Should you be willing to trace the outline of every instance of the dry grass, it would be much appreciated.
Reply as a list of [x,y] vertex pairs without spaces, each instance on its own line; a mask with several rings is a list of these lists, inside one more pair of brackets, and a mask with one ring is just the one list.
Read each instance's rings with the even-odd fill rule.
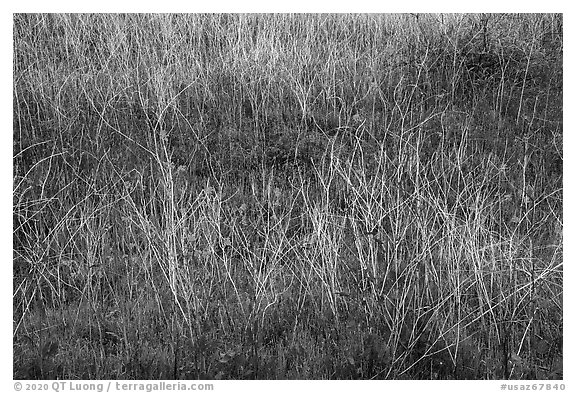
[[278,378],[553,379],[562,378],[562,205],[562,17],[555,15],[14,15],[14,379]]

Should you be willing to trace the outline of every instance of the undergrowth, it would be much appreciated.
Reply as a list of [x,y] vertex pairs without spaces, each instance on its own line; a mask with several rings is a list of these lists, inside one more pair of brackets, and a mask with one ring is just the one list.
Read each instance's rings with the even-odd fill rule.
[[14,14],[13,120],[13,331],[14,379],[308,379],[562,379],[563,302],[562,241],[562,16],[532,14],[410,15],[56,15]]

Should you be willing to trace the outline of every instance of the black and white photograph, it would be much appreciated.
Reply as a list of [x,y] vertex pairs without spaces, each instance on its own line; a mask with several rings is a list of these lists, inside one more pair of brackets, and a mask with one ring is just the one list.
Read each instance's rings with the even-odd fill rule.
[[561,386],[563,375],[563,22],[562,13],[511,13],[12,13],[12,379],[17,380],[147,380],[151,381],[218,380],[543,380]]

